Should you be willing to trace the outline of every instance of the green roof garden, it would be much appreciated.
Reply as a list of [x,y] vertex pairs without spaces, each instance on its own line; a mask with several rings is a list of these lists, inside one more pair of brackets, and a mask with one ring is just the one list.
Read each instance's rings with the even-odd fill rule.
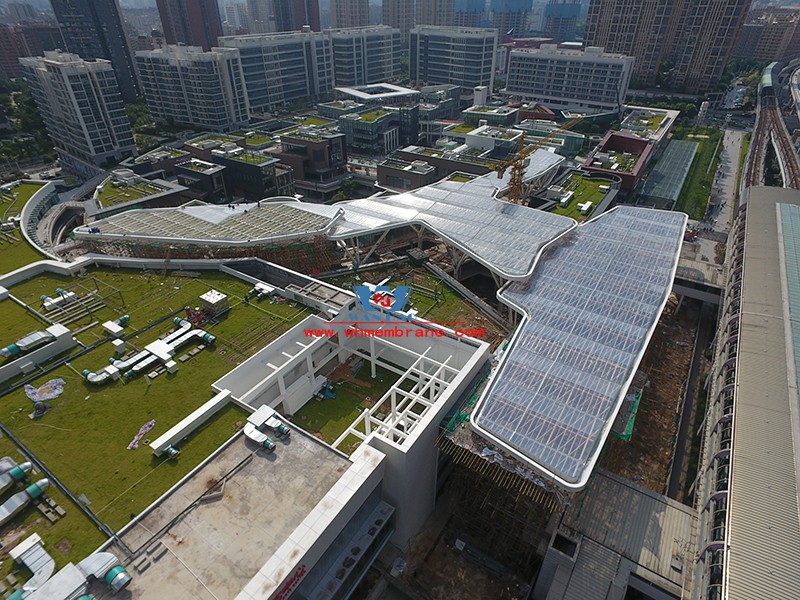
[[103,189],[97,193],[97,200],[101,208],[105,208],[166,192],[169,191],[167,189],[138,179],[133,185],[129,185],[124,182],[114,179],[103,183]]
[[[94,313],[82,315],[68,325],[85,345],[98,345],[86,354],[76,347],[66,362],[58,363],[66,357],[57,357],[50,373],[25,375],[36,388],[55,377],[65,380],[64,392],[34,428],[28,416],[32,404],[21,388],[0,396],[5,425],[77,495],[86,494],[97,517],[116,531],[201,462],[244,425],[247,413],[231,403],[180,443],[181,456],[175,460],[154,457],[149,447],[142,444],[134,451],[127,446],[141,425],[155,419],[155,427],[146,438],[155,439],[214,395],[210,384],[310,314],[307,309],[286,302],[257,304],[242,301],[251,285],[221,272],[203,272],[201,276],[188,278],[167,274],[120,269],[94,268],[82,276],[72,277],[46,273],[11,287],[12,294],[36,310],[41,294],[51,294],[59,287],[85,294],[96,287],[108,297],[105,303]],[[85,369],[95,372],[107,365],[114,351],[100,323],[129,313],[131,322],[126,339],[129,353],[136,352],[174,328],[172,317],[185,315],[182,307],[195,305],[199,296],[213,288],[228,295],[231,307],[223,318],[199,325],[218,340],[180,362],[176,374],[162,373],[153,378],[138,377],[92,385],[80,373]],[[75,518],[73,527],[59,533],[74,544],[98,528]],[[62,559],[78,560],[96,548],[100,540],[93,538]],[[44,519],[32,528],[43,535],[55,527]],[[32,507],[15,518],[15,524],[40,513]],[[66,504],[67,514],[80,515],[79,508]],[[187,356],[197,344],[179,350]],[[55,524],[65,527],[67,518]]]
[[[26,240],[19,229],[5,233],[7,234],[0,239],[0,273],[7,273],[30,263],[46,258],[31,246]],[[33,183],[21,183],[9,191],[0,193],[0,215],[3,222],[14,216],[20,215],[24,206],[33,195],[45,184]]]
[[497,107],[489,106],[473,106],[466,109],[465,108],[465,112],[493,113],[504,112],[510,112],[515,109],[504,106]]
[[250,135],[246,134],[251,132],[239,131],[234,134],[245,138],[245,144],[251,146],[263,146],[271,142],[275,139],[272,135],[262,132],[257,131]]
[[304,117],[300,123],[303,126],[317,126],[321,127],[328,126],[336,122],[335,121],[321,117],[310,115]]
[[449,126],[446,130],[448,133],[457,134],[466,134],[471,132],[478,128],[477,125],[472,125],[463,122],[453,126]]
[[[593,167],[616,171],[626,173],[632,172],[639,158],[637,154],[609,151],[600,154],[608,155],[608,158],[601,158],[596,155],[593,160],[592,165]],[[593,164],[600,161],[600,165]],[[613,168],[615,164],[617,167]]]
[[573,196],[567,207],[562,207],[557,204],[550,212],[572,218],[579,222],[587,220],[590,215],[582,215],[577,204],[582,204],[588,201],[592,202],[592,209],[595,209],[609,191],[607,190],[599,189],[603,186],[610,187],[613,183],[611,180],[592,177],[586,177],[579,173],[572,172],[560,185],[566,192],[573,192]]
[[188,155],[190,152],[178,149],[166,147],[159,147],[136,158],[134,162],[138,164],[148,161],[163,153],[167,154],[172,158],[177,158]]
[[362,121],[369,122],[373,122],[385,116],[392,114],[391,111],[380,108],[361,113],[357,113]]
[[196,160],[192,160],[176,165],[196,172],[205,173],[217,169],[222,168],[218,165],[217,165]]
[[208,133],[193,139],[186,143],[193,145],[203,142],[210,141],[216,141],[222,143],[229,143],[227,142],[235,143],[241,141],[244,136],[242,135],[238,135],[239,131],[237,134],[224,134]]
[[238,154],[225,156],[229,159],[255,165],[261,165],[269,162],[275,160],[273,157],[268,156],[255,152],[245,151]]
[[474,180],[477,176],[467,174],[465,173],[457,172],[450,175],[447,180],[456,182],[465,183]]

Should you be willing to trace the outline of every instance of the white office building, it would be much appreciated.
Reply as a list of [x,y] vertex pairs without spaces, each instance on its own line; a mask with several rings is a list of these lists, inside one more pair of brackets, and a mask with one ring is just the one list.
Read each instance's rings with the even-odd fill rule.
[[88,62],[73,54],[54,51],[45,53],[44,57],[28,57],[19,59],[37,105],[62,164],[80,174],[95,174],[99,166],[111,160],[118,161],[137,153],[129,120],[125,111],[117,80],[110,61],[99,59]]
[[546,44],[537,49],[515,49],[511,51],[507,83],[504,94],[544,104],[554,109],[594,112],[621,111],[629,83],[634,62],[634,57],[604,52],[603,48],[589,47],[583,50],[559,49],[556,45]]
[[223,132],[245,127],[249,121],[249,107],[241,61],[238,50],[234,48],[215,48],[206,53],[200,47],[168,46],[162,49],[136,52],[136,59],[144,92],[151,112],[156,121],[188,125],[204,129]]
[[327,33],[307,31],[298,32],[219,37],[220,46],[239,49],[245,84],[251,109],[255,111],[271,110],[296,101],[328,95],[333,91],[333,75],[331,51]]
[[400,74],[401,33],[399,29],[383,26],[372,26],[326,30],[329,37],[332,53],[335,85],[351,87],[392,80]]
[[494,81],[495,57],[497,46],[497,29],[426,26],[419,26],[412,30],[410,36],[410,79],[421,85],[442,84],[458,85],[471,90],[478,86],[487,86],[492,89]]

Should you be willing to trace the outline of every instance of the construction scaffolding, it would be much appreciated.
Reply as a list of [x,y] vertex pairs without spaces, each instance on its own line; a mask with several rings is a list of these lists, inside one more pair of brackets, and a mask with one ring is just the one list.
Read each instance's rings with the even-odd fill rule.
[[[510,572],[526,581],[530,581],[538,563],[537,550],[546,546],[548,535],[547,526],[553,514],[563,507],[543,490],[538,494],[531,494],[526,485],[520,486],[510,482],[516,476],[496,465],[483,461],[485,467],[478,470],[459,464],[451,475],[451,509],[454,517],[449,524],[451,535],[487,555]],[[501,530],[504,535],[496,535]]]
[[285,244],[241,246],[217,246],[183,243],[177,240],[147,243],[139,241],[93,239],[89,238],[85,240],[89,252],[93,252],[115,256],[147,258],[161,258],[171,263],[184,259],[225,259],[260,258],[297,271],[315,274],[336,268],[341,262],[341,254],[335,243],[322,236]]

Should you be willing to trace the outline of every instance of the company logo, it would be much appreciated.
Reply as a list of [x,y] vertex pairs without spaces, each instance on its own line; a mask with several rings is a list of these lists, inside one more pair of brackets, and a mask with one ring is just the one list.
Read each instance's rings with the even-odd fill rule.
[[[353,287],[356,298],[356,308],[364,312],[363,318],[368,321],[383,321],[383,313],[380,309],[373,305],[373,303],[384,309],[395,312],[403,311],[408,301],[411,288],[408,286],[396,286],[393,291],[387,286],[375,286],[374,288],[359,285]],[[404,316],[399,315],[401,319]]]

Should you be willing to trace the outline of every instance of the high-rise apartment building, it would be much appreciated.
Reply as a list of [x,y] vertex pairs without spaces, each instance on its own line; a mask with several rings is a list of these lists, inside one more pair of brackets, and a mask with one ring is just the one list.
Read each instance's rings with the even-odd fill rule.
[[207,51],[212,47],[217,45],[217,38],[222,35],[222,28],[219,10],[217,4],[217,0],[157,0],[157,5],[162,25],[164,37],[169,45],[180,44],[191,46],[198,46]]
[[416,0],[416,16],[415,25],[453,26],[454,22],[455,0]]
[[5,8],[5,15],[10,21],[16,23],[37,20],[38,12],[31,4],[24,2],[7,2]]
[[634,59],[628,56],[605,53],[602,48],[590,47],[583,50],[563,50],[552,44],[546,44],[537,49],[511,49],[506,90],[502,93],[562,110],[576,110],[594,112],[609,112],[622,110],[631,75]]
[[414,26],[415,15],[414,10],[414,0],[383,0],[382,11],[383,9],[383,24],[400,30],[404,48],[408,42],[408,37],[411,30]]
[[249,30],[254,33],[294,32],[299,31],[306,25],[315,31],[320,31],[320,16],[318,0],[247,0],[247,9],[249,21]]
[[271,110],[289,103],[308,98],[317,98],[331,93],[333,89],[331,51],[327,33],[307,32],[264,34],[220,37],[219,44],[224,47],[239,48],[245,83],[251,109],[256,111]]
[[110,61],[101,59],[87,61],[74,54],[47,51],[44,57],[28,57],[19,59],[50,137],[63,165],[81,174],[95,174],[98,166],[136,154],[136,147],[115,74]]
[[769,61],[776,61],[795,56],[800,54],[800,8],[788,8],[770,7],[763,10],[754,10],[749,12],[738,37],[732,54],[737,57]]
[[492,26],[498,30],[501,41],[511,37],[520,37],[527,33],[528,27],[528,20],[532,7],[532,0],[491,0],[490,7]]
[[542,29],[545,36],[553,38],[556,42],[569,41],[574,40],[577,34],[577,24],[581,9],[581,5],[580,0],[550,0],[546,6],[544,12],[544,21]]
[[249,124],[249,108],[239,51],[234,48],[217,48],[204,53],[200,47],[171,45],[159,50],[137,52],[136,57],[145,96],[154,119],[159,122],[169,122],[222,132],[239,129]]
[[399,30],[386,26],[372,26],[368,27],[326,30],[331,46],[335,85],[350,87],[388,81],[398,76],[400,72],[401,35]]
[[320,31],[320,22],[319,5],[318,0],[273,0],[273,9],[275,17],[276,31],[299,31],[305,26],[309,26],[313,31]]
[[497,31],[493,29],[423,26],[412,29],[410,36],[410,78],[418,84],[451,84],[470,89],[484,85],[492,89],[494,81],[494,71],[497,42]]
[[247,12],[247,5],[243,2],[234,2],[222,5],[222,12],[221,17],[229,26],[249,31],[249,20]]
[[454,5],[454,16],[453,25],[459,27],[467,27],[472,28],[481,26],[486,17],[486,4],[485,0],[455,0]]
[[593,0],[590,8],[585,36],[587,44],[605,47],[608,51],[636,57],[633,79],[637,86],[652,86],[656,84],[660,69],[668,60],[672,67],[671,80],[663,83],[689,92],[702,93],[714,89],[722,75],[743,19],[749,0],[721,0],[713,2],[688,0]]
[[101,58],[111,61],[122,97],[126,101],[133,101],[138,97],[139,87],[135,67],[122,19],[118,0],[51,0],[52,7],[60,28],[68,50],[86,60]]
[[369,7],[368,0],[331,0],[331,23],[333,28],[341,28],[364,27],[369,25]]
[[32,56],[42,56],[45,51],[65,48],[59,29],[54,25],[46,23],[29,23],[11,26],[4,24],[0,24],[0,79],[19,77],[22,73],[18,58]]

